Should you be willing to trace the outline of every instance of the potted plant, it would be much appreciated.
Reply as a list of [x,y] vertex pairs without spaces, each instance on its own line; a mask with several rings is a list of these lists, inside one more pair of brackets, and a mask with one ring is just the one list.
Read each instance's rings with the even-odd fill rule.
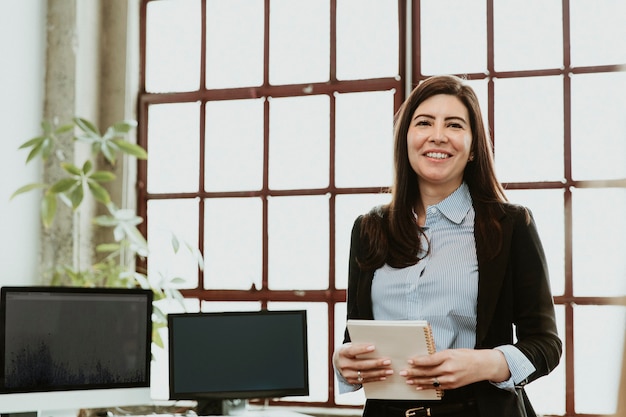
[[[183,297],[174,285],[182,281],[179,277],[149,277],[146,271],[137,270],[134,260],[138,258],[146,259],[149,255],[147,242],[136,226],[144,220],[131,209],[119,207],[112,199],[104,184],[115,179],[113,169],[119,156],[123,154],[139,159],[147,159],[147,153],[142,147],[127,140],[129,133],[137,126],[135,121],[121,121],[113,124],[101,133],[91,121],[75,116],[70,123],[56,125],[48,121],[42,122],[42,134],[23,143],[18,149],[29,150],[26,163],[36,160],[45,163],[55,156],[57,146],[64,135],[71,135],[72,140],[85,143],[90,147],[89,156],[79,165],[58,158],[63,177],[50,183],[38,182],[25,185],[14,192],[11,198],[27,192],[38,190],[42,192],[40,212],[43,226],[48,229],[53,223],[59,203],[69,206],[75,216],[79,216],[86,200],[89,195],[106,209],[107,214],[101,215],[90,214],[93,225],[112,229],[111,241],[93,245],[93,262],[87,267],[81,267],[80,262],[58,264],[44,273],[44,280],[51,285],[127,287],[139,287],[152,289],[154,295],[153,312],[153,343],[157,346],[164,347],[159,330],[167,325],[166,315],[160,307],[159,301],[169,299],[183,303]],[[201,253],[187,244],[187,249],[193,252],[199,267],[203,267]],[[178,238],[172,233],[172,250],[178,252],[183,246]],[[99,158],[105,160],[105,168],[99,168],[97,162]]]

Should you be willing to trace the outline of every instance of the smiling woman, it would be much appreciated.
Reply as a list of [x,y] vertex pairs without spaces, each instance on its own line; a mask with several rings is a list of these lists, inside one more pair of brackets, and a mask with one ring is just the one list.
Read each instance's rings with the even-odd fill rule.
[[477,97],[461,78],[450,76],[432,76],[420,83],[401,107],[396,119],[394,165],[396,172],[391,203],[374,208],[355,220],[351,240],[347,319],[386,320],[421,320],[429,322],[437,349],[437,353],[421,356],[414,352],[402,360],[405,365],[393,363],[370,343],[353,343],[347,330],[343,344],[335,351],[334,360],[341,392],[355,391],[369,382],[386,382],[388,377],[396,372],[392,367],[401,366],[399,373],[414,390],[445,389],[445,394],[440,401],[413,400],[410,395],[399,395],[390,399],[368,398],[363,415],[392,417],[420,409],[457,417],[500,416],[536,417],[523,386],[549,373],[558,365],[562,351],[543,248],[529,209],[507,202],[502,187],[496,178],[489,137],[485,133]]

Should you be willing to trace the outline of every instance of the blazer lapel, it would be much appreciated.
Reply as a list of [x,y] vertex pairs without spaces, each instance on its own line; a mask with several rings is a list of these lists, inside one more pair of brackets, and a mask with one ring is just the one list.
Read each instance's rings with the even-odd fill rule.
[[[489,328],[495,311],[505,275],[509,257],[511,239],[513,226],[510,218],[503,213],[500,219],[499,218],[502,234],[502,244],[501,249],[497,255],[493,258],[489,259],[486,252],[485,243],[476,235],[476,246],[478,262],[479,275],[477,309],[477,314],[476,345],[481,346]],[[477,206],[474,210],[480,210]]]

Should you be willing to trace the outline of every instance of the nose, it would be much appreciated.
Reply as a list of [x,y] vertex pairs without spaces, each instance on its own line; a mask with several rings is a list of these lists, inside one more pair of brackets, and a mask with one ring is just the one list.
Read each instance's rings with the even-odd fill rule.
[[437,124],[433,127],[433,129],[432,134],[430,138],[430,141],[435,143],[439,143],[443,142],[447,140],[445,133],[445,129],[443,125]]

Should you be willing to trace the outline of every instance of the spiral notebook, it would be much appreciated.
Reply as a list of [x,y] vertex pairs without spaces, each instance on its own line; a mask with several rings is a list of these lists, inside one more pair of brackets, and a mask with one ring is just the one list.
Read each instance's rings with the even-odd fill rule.
[[365,357],[390,357],[394,374],[383,381],[367,382],[362,385],[367,399],[420,400],[440,400],[443,395],[443,390],[439,389],[417,390],[405,382],[405,378],[399,375],[400,370],[408,368],[407,360],[410,356],[431,354],[435,352],[435,346],[430,325],[426,320],[401,320],[397,321],[375,320],[362,320],[348,319],[347,325],[352,343],[373,343],[376,348],[374,352],[362,356]]

